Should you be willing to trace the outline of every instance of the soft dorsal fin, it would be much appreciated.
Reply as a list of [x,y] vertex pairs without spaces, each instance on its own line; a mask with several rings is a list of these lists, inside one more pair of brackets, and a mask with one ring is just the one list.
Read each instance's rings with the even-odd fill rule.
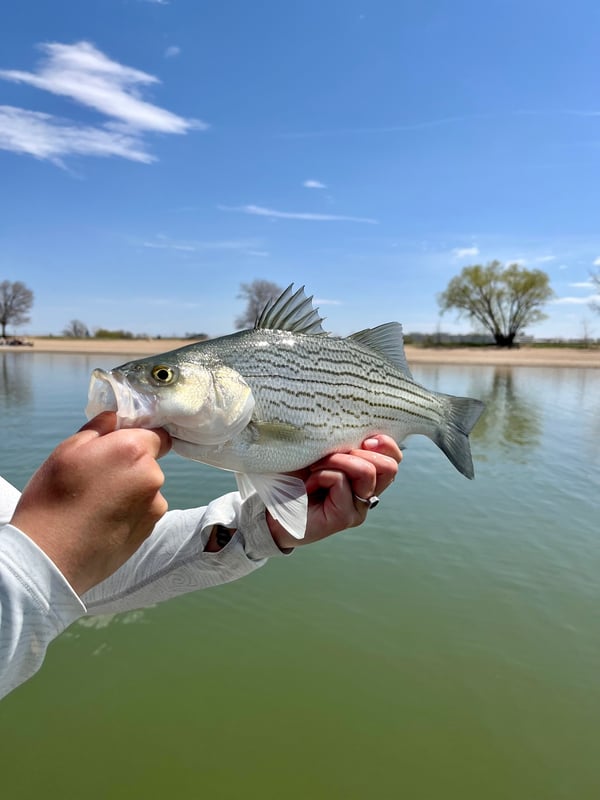
[[323,320],[312,304],[313,297],[306,297],[303,286],[294,293],[292,283],[280,296],[268,302],[262,312],[257,318],[254,326],[254,330],[265,329],[288,331],[296,333],[318,335],[327,335],[321,324]]
[[412,379],[412,376],[406,358],[401,324],[397,322],[392,322],[357,332],[348,337],[376,352],[387,359],[403,372],[403,374]]

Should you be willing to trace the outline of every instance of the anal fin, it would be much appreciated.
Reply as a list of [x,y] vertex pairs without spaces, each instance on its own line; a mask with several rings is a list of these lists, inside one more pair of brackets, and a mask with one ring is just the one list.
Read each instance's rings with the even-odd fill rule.
[[236,473],[236,479],[242,499],[257,493],[271,514],[289,533],[297,539],[302,539],[305,535],[307,520],[308,500],[304,483],[301,479],[289,475],[273,473],[259,474]]

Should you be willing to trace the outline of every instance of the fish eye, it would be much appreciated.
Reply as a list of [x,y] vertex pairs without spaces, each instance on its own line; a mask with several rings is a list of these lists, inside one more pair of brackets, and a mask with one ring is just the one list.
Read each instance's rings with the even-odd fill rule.
[[153,379],[158,383],[162,385],[169,385],[177,378],[177,371],[173,367],[166,365],[157,365],[152,368],[151,374]]

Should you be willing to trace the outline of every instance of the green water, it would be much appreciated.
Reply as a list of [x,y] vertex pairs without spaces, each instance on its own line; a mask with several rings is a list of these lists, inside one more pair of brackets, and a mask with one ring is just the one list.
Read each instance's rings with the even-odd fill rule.
[[[455,798],[463,800],[589,800],[600,797],[600,370],[458,367],[415,367],[415,378],[431,388],[483,398],[489,409],[472,441],[477,480],[465,481],[428,440],[410,439],[398,479],[363,527],[276,561],[236,584],[194,594],[145,611],[77,623],[52,645],[41,673],[0,703],[0,761],[3,798],[381,798]],[[19,486],[54,444],[82,423],[88,376],[93,366],[113,366],[116,359],[3,352],[0,356],[0,472]],[[167,477],[166,495],[173,507],[200,504],[233,487],[229,475],[170,455],[163,461]]]

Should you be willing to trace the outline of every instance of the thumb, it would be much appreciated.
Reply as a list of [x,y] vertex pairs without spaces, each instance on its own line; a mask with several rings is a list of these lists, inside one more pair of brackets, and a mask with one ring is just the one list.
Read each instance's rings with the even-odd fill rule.
[[105,411],[90,420],[80,428],[76,436],[83,440],[88,440],[98,436],[103,436],[117,429],[117,416],[115,412],[111,411]]

